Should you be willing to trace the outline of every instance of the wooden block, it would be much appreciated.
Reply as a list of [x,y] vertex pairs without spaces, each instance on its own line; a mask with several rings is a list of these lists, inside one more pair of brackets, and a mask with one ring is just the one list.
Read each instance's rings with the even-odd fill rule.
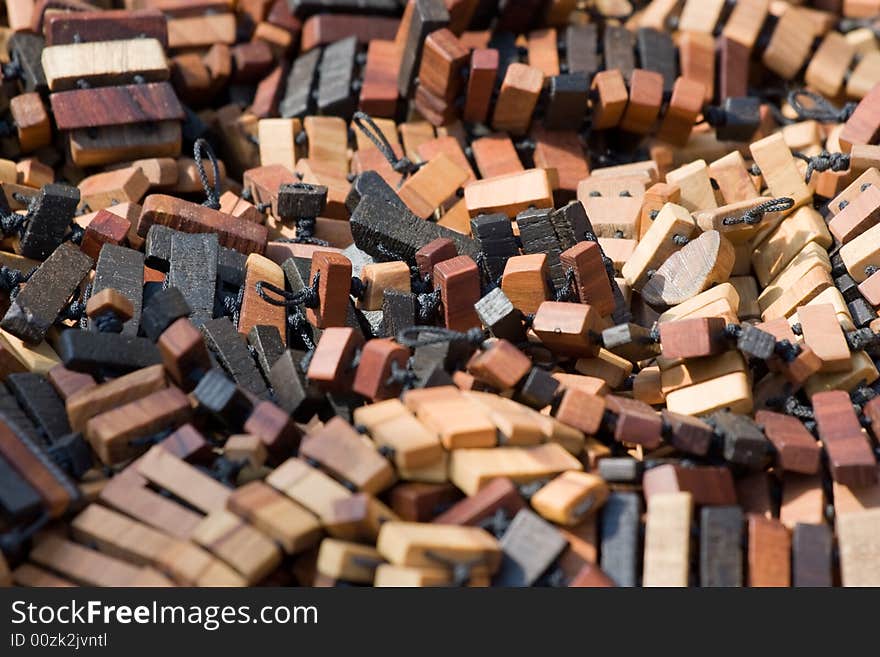
[[870,184],[863,191],[849,201],[831,220],[828,225],[829,229],[839,242],[845,244],[880,222],[880,187]]
[[232,491],[195,467],[183,461],[161,446],[155,446],[143,457],[137,461],[135,465],[137,472],[158,487],[167,490],[203,513],[209,514],[224,509]]
[[170,49],[208,47],[216,43],[235,44],[235,15],[230,13],[216,13],[185,17],[173,18],[168,20],[168,44]]
[[255,286],[258,281],[265,281],[280,288],[284,289],[284,274],[280,266],[268,259],[258,254],[253,253],[248,256],[245,285],[238,326],[238,332],[247,335],[255,326],[260,325],[274,326],[281,335],[286,335],[286,328],[287,322],[286,311],[284,307],[269,304],[256,293]]
[[459,501],[446,511],[435,518],[434,523],[446,525],[476,525],[485,519],[500,511],[511,517],[515,516],[518,511],[524,507],[524,502],[518,491],[509,479],[499,477],[491,481],[474,494]]
[[847,393],[840,390],[815,393],[812,398],[818,431],[828,458],[833,479],[848,486],[869,486],[877,481],[877,463],[867,441],[867,437],[858,421]]
[[705,507],[701,509],[700,524],[700,585],[704,587],[738,587],[743,585],[742,538],[744,524],[742,510],[734,505],[725,507]]
[[593,104],[593,129],[600,130],[615,127],[620,123],[627,105],[629,95],[621,71],[616,69],[609,69],[598,73],[594,76],[591,86],[591,90],[598,95]]
[[878,550],[877,529],[880,518],[880,511],[873,509],[838,516],[837,525],[840,560],[841,579],[843,586],[875,586],[880,579],[880,573],[877,568],[876,554]]
[[[359,108],[371,116],[392,118],[395,114],[398,100],[397,77],[399,72],[398,65],[397,50],[393,41],[373,39],[369,43],[366,62],[363,72],[363,81],[360,93]],[[332,14],[323,17],[330,18]]]
[[92,265],[92,260],[71,244],[63,244],[57,248],[29,279],[26,286],[10,305],[0,325],[7,332],[31,343],[40,343],[55,319]]
[[247,520],[260,530],[278,542],[287,554],[294,554],[304,551],[317,543],[320,537],[320,525],[317,518],[293,501],[265,483],[255,481],[235,490],[227,499],[227,509]]
[[506,131],[514,135],[521,135],[527,132],[543,84],[544,76],[540,69],[517,63],[508,66],[499,94],[492,120],[492,129]]
[[389,522],[383,525],[378,537],[377,548],[383,557],[393,564],[405,566],[430,567],[448,567],[452,564],[468,564],[472,572],[492,574],[497,570],[501,562],[502,553],[497,541],[487,532],[481,528],[417,523]]
[[372,439],[381,448],[386,446],[392,448],[395,462],[405,467],[416,468],[436,462],[442,456],[440,443],[437,434],[430,430],[403,407],[398,400],[392,399],[356,409],[354,413],[355,422],[366,427]]
[[548,520],[562,525],[573,526],[583,521],[585,517],[598,511],[608,497],[608,487],[599,476],[581,472],[565,472],[540,489],[531,499],[531,504],[539,514]]
[[407,361],[410,355],[408,350],[390,339],[375,339],[367,342],[362,350],[354,381],[351,390],[373,401],[391,398],[400,393],[402,385],[393,381],[392,376],[395,366],[400,370],[405,370]]
[[803,40],[802,35],[811,33],[811,17],[806,13],[795,7],[790,7],[780,16],[769,42],[762,55],[762,61],[766,67],[784,79],[792,79],[798,72],[806,60],[810,50],[809,45]]
[[783,482],[782,497],[779,516],[781,522],[792,531],[798,523],[815,524],[824,524],[826,503],[820,475],[811,475],[786,474]]
[[150,185],[142,170],[136,166],[130,168],[96,174],[83,179],[78,186],[83,203],[93,210],[98,210],[121,202],[137,203],[147,191]]
[[715,82],[715,41],[711,34],[691,31],[679,33],[678,38],[679,54],[682,78],[688,79],[703,86],[701,97],[706,102],[710,102],[714,96]]
[[758,38],[761,29],[767,16],[770,4],[768,0],[747,0],[735,6],[722,31],[723,36],[739,43],[751,50]]
[[793,315],[797,308],[808,303],[820,293],[833,284],[828,273],[822,266],[815,266],[807,271],[805,275],[764,310],[761,317],[766,321]]
[[733,372],[701,383],[667,393],[666,398],[667,408],[671,411],[688,415],[701,415],[719,408],[730,408],[735,412],[748,412],[752,407],[752,396],[747,375],[743,372]]
[[377,550],[366,546],[327,538],[321,541],[317,564],[317,569],[322,575],[343,581],[366,584],[373,584],[376,568],[384,561]]
[[829,304],[818,304],[805,306],[798,308],[798,316],[803,332],[803,340],[819,358],[822,364],[820,371],[829,372],[849,371],[850,351],[842,330],[839,324],[833,307]]
[[610,285],[606,276],[599,275],[595,272],[601,272],[604,267],[601,250],[597,242],[583,241],[562,252],[560,256],[560,262],[565,269],[574,272],[574,290],[578,300],[582,303],[591,305],[603,316],[610,314],[616,306]]
[[880,117],[877,110],[877,100],[880,96],[880,83],[877,83],[861,100],[853,113],[847,121],[844,128],[839,137],[842,152],[850,152],[854,145],[875,143],[880,133]]
[[813,437],[806,429],[800,421],[795,418],[771,411],[761,410],[756,413],[755,420],[763,429],[767,438],[773,445],[777,453],[776,460],[778,466],[784,470],[807,474],[815,474],[819,469],[820,447]]
[[[880,82],[880,77],[877,73],[877,65],[880,64],[880,52],[874,51],[862,53],[846,82],[846,94],[848,98],[861,99],[868,95],[873,87]],[[844,37],[849,41],[849,33]],[[872,36],[871,43],[875,42]]]
[[[804,261],[812,259],[812,255],[819,250],[823,251],[831,245],[832,239],[820,215],[809,207],[796,210],[787,221],[783,221],[761,244],[756,247],[752,256],[752,264],[758,281],[765,287],[778,277],[785,267],[796,261],[796,256],[814,241],[821,249],[812,248],[800,258]],[[817,254],[819,259],[814,263],[825,265],[822,256]]]
[[790,560],[791,538],[787,529],[778,521],[765,518],[756,514],[748,514],[748,585],[752,587],[787,587],[791,585],[790,568]]
[[[391,17],[371,15],[360,15],[353,13],[343,14],[315,14],[304,20],[302,24],[302,50],[305,51],[332,43],[350,35],[356,35],[359,43],[366,43],[381,39],[393,39],[397,31],[399,23],[395,18]],[[359,6],[355,3],[346,3],[350,7],[338,6],[333,9],[345,11],[347,9],[355,11],[374,8],[363,5]]]
[[136,439],[147,436],[167,427],[174,427],[184,422],[189,418],[191,411],[189,400],[176,388],[162,389],[91,418],[86,424],[85,433],[90,443],[104,463],[109,465],[120,462],[137,454],[140,450]]
[[459,41],[455,34],[448,29],[443,28],[428,35],[425,39],[418,77],[419,84],[436,96],[447,101],[453,101],[458,94],[461,87],[461,70],[465,66],[470,53]]
[[438,263],[434,266],[433,277],[434,283],[441,291],[442,310],[446,327],[458,331],[464,331],[481,325],[478,317],[474,309],[474,304],[480,297],[479,271],[476,265],[469,256],[458,256]]
[[398,90],[401,97],[408,98],[417,72],[417,67],[420,62],[425,41],[429,34],[446,26],[450,19],[449,13],[444,5],[437,0],[417,0],[413,5],[412,9],[407,9],[407,15],[403,18],[395,40],[398,50],[402,53],[398,83]]
[[324,521],[332,517],[334,506],[337,501],[344,500],[351,496],[351,492],[342,485],[321,471],[308,465],[305,461],[297,458],[290,458],[271,472],[266,479],[267,483],[316,515]]
[[156,127],[146,124],[137,124],[107,127],[94,130],[72,130],[69,137],[72,158],[75,164],[82,166],[94,166],[147,157],[175,157],[179,155],[181,144],[181,124],[176,121],[160,122]]
[[521,211],[530,207],[545,208],[553,206],[552,191],[547,171],[540,169],[531,169],[520,173],[510,174],[477,181],[466,185],[464,198],[469,214],[473,217],[483,214],[501,212],[512,218]]
[[108,556],[58,537],[48,536],[31,551],[30,558],[37,563],[47,567],[81,584],[93,586],[134,586],[140,577],[145,576],[147,569],[154,575],[156,583],[163,582],[168,586],[171,582],[151,569],[138,567],[120,559]]
[[582,470],[582,465],[563,448],[557,444],[550,443],[533,447],[511,447],[480,449],[459,449],[452,452],[450,458],[450,480],[469,496],[474,494],[496,477],[507,477],[517,483],[526,483],[558,474],[567,470]]
[[665,322],[660,325],[660,339],[664,358],[692,358],[717,355],[726,350],[725,330],[726,322],[720,317],[713,318],[695,318],[675,321]]
[[76,89],[78,79],[96,86],[131,84],[136,76],[141,76],[145,82],[159,82],[169,79],[169,69],[162,45],[157,39],[138,39],[77,43],[49,47],[43,50],[42,63],[50,90],[54,92]]
[[594,24],[577,25],[571,24],[567,26],[565,39],[566,45],[566,57],[569,73],[583,73],[590,77],[600,70],[598,48],[598,26]]
[[642,69],[635,69],[631,75],[629,100],[619,125],[622,130],[639,134],[648,134],[656,121],[662,103],[663,91],[663,77],[659,73]]
[[413,175],[409,177],[399,190],[400,197],[413,212],[416,216],[425,219],[433,215],[436,210],[446,201],[455,195],[456,191],[468,180],[468,172],[457,164],[445,154],[440,153]]
[[547,299],[550,294],[547,282],[548,276],[546,254],[535,254],[510,257],[506,264],[501,284],[502,289],[515,307],[527,314],[536,312],[541,303]]
[[567,542],[558,530],[527,509],[519,511],[510,523],[500,540],[504,556],[499,572],[494,580],[496,585],[512,587],[530,586],[549,568],[551,564],[567,546]]
[[684,146],[688,140],[697,117],[701,110],[705,93],[705,85],[699,81],[680,76],[675,82],[668,107],[662,121],[657,137],[676,146]]
[[48,113],[38,93],[34,92],[17,95],[9,101],[9,109],[18,132],[19,144],[22,152],[31,152],[48,145],[51,140],[52,128]]
[[268,233],[266,227],[253,222],[239,219],[212,209],[169,196],[156,194],[151,194],[145,199],[138,223],[138,235],[145,237],[151,225],[159,224],[190,233],[217,232],[223,246],[236,249],[246,254],[253,252],[261,253],[265,248]]
[[665,493],[652,496],[648,503],[646,522],[643,586],[686,587],[688,583],[690,534],[692,509],[692,499],[689,493]]
[[827,97],[836,97],[840,92],[844,81],[844,77],[855,54],[855,48],[849,44],[843,35],[837,32],[829,32],[825,37],[810,61],[805,73],[805,80],[809,86]]
[[167,82],[153,83],[111,87],[65,91],[51,94],[50,101],[58,130],[73,130],[83,128],[93,128],[131,123],[161,121],[179,121],[184,119],[184,112],[171,85]]
[[474,140],[471,144],[472,153],[478,169],[482,178],[492,178],[524,171],[523,167],[512,141],[508,135],[503,133],[494,133],[487,136]]
[[[733,268],[734,254],[733,245],[718,231],[707,231],[670,256],[657,270],[654,276],[649,279],[642,288],[642,296],[653,305],[672,305],[679,304],[695,296],[713,284],[727,281]],[[699,267],[695,269],[695,263],[700,263]]]
[[603,35],[603,48],[605,59],[605,66],[606,70],[618,69],[628,83],[635,67],[635,57],[634,53],[635,39],[634,35],[623,26],[609,25]]
[[639,496],[634,493],[612,492],[603,509],[600,528],[601,542],[601,568],[618,586],[631,587],[636,586],[639,554],[639,538],[641,507]]
[[301,455],[317,462],[335,476],[366,492],[377,493],[391,485],[395,477],[394,472],[389,463],[371,447],[341,418],[334,418],[321,429],[310,433],[302,440],[300,451]]
[[777,133],[750,144],[749,148],[755,163],[759,166],[766,185],[774,197],[789,197],[795,200],[795,209],[811,201],[811,192],[804,182],[803,178],[781,134]]
[[485,123],[488,116],[492,90],[494,87],[499,65],[499,55],[497,49],[479,48],[471,52],[470,66],[466,92],[466,97],[463,117],[465,121],[476,123]]
[[590,333],[596,330],[597,314],[592,307],[587,305],[545,301],[538,309],[533,322],[533,329],[535,333],[548,348],[557,353],[572,356],[592,357],[598,353],[598,345],[594,344]]
[[116,10],[51,13],[44,15],[43,31],[45,35],[47,46],[62,45],[75,43],[140,38],[146,37],[159,40],[163,47],[168,47],[166,18],[157,9],[140,9],[138,10]]
[[478,405],[466,399],[455,399],[439,400],[432,403],[422,404],[416,412],[417,419],[426,427],[437,435],[445,448],[451,450],[493,447],[497,441],[495,425],[484,410]]
[[680,204],[691,212],[716,208],[717,204],[709,176],[709,170],[704,160],[698,160],[668,173],[665,182],[678,186],[680,190]]
[[193,541],[222,559],[242,575],[251,586],[261,580],[274,570],[281,561],[281,552],[272,539],[229,511],[219,510],[212,512],[201,521],[194,531],[192,537]]
[[716,24],[718,22],[724,3],[717,0],[707,3],[700,3],[695,0],[687,0],[684,5],[679,21],[678,28],[683,31],[691,31],[712,34]]

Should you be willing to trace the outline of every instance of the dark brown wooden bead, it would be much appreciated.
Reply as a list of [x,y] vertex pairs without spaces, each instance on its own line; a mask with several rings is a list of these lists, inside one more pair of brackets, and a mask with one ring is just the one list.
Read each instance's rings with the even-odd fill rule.
[[643,486],[645,497],[649,499],[651,495],[674,492],[688,492],[692,494],[695,505],[718,506],[728,506],[737,504],[737,496],[732,476],[728,467],[713,467],[709,466],[687,467],[672,464],[668,464],[649,469],[643,477]]
[[662,419],[650,406],[637,400],[610,395],[605,398],[606,407],[617,415],[614,431],[615,438],[618,442],[641,445],[648,449],[654,449],[662,443]]
[[877,463],[867,437],[859,422],[848,393],[838,390],[815,393],[811,399],[819,434],[828,458],[832,478],[839,483],[853,487],[869,486],[877,482]]
[[244,431],[250,434],[258,436],[265,446],[270,457],[274,463],[278,463],[295,454],[300,442],[301,433],[292,419],[290,415],[273,403],[264,401],[257,404],[244,424]]
[[188,318],[180,318],[170,325],[162,334],[157,342],[157,346],[161,355],[163,364],[171,379],[186,392],[191,391],[195,386],[200,376],[211,368],[211,359],[201,333]]
[[420,275],[424,278],[433,274],[434,266],[439,263],[457,257],[458,253],[454,242],[448,238],[437,238],[420,248],[415,254],[415,259],[418,266]]

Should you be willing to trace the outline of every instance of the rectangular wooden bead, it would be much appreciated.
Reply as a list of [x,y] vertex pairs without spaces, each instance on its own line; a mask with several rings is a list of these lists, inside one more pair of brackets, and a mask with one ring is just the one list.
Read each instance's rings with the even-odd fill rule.
[[777,520],[771,520],[757,514],[748,514],[748,586],[753,587],[789,587],[791,583],[790,562],[791,539],[788,529]]
[[526,483],[555,475],[567,470],[582,470],[583,466],[563,448],[557,444],[549,443],[533,447],[474,448],[454,450],[450,456],[450,480],[467,495],[473,495],[496,477],[507,477],[517,483]]
[[156,9],[141,9],[139,10],[114,10],[75,12],[67,12],[45,16],[43,29],[47,46],[62,45],[85,42],[132,39],[142,37],[157,39],[164,48],[168,48],[167,22],[164,15]]
[[831,473],[834,480],[849,486],[869,486],[877,481],[877,463],[868,442],[867,437],[859,422],[847,393],[839,390],[816,393],[812,398],[818,430],[828,457]]
[[184,112],[171,85],[166,82],[151,83],[91,89],[72,90],[51,94],[50,101],[58,130],[68,130],[99,127],[132,123],[172,120],[181,121],[184,117]]
[[700,585],[704,587],[739,587],[743,585],[742,537],[744,526],[743,510],[735,506],[723,506],[721,507],[705,507],[701,510],[700,523]]
[[502,83],[492,120],[492,127],[497,130],[503,130],[515,135],[522,135],[527,131],[543,85],[544,75],[540,70],[523,64],[516,63],[509,66]]
[[499,55],[497,50],[485,48],[472,50],[463,118],[467,122],[485,123],[488,117],[492,91],[494,87],[499,65]]
[[49,88],[54,92],[76,89],[78,80],[83,80],[97,86],[132,83],[135,75],[141,76],[146,82],[159,82],[169,79],[169,69],[162,44],[154,39],[139,39],[78,43],[48,47],[43,51],[42,62]]
[[878,109],[878,99],[880,99],[880,81],[873,86],[873,88],[861,100],[853,113],[847,121],[839,137],[842,152],[850,152],[853,146],[858,145],[876,143],[880,134],[880,109]]
[[618,586],[631,587],[638,585],[639,536],[641,509],[640,497],[634,493],[612,492],[602,511],[600,523],[601,549],[601,568]]
[[652,496],[648,503],[646,522],[644,565],[642,585],[646,587],[687,587],[690,567],[690,536],[692,509],[692,499],[689,493],[666,493]]
[[848,513],[839,517],[837,521],[838,542],[840,555],[840,568],[842,585],[846,587],[863,586],[877,586],[880,581],[880,570],[876,556],[880,550],[880,544],[878,530],[880,526],[880,509],[874,509]]

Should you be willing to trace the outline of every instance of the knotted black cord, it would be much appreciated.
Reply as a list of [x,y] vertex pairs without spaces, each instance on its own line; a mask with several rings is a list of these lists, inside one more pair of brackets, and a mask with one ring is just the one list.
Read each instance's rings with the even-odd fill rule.
[[433,321],[441,302],[441,291],[438,289],[432,291],[419,293],[416,295],[417,301],[417,308],[418,320],[424,324],[428,324]]
[[793,198],[787,197],[779,197],[781,198],[771,199],[745,211],[740,217],[727,217],[723,219],[722,224],[726,226],[736,225],[744,223],[750,225],[754,225],[760,223],[765,213],[785,211],[793,207],[795,202]]
[[400,185],[410,175],[416,172],[420,167],[405,156],[398,158],[388,140],[369,115],[361,111],[357,111],[353,116],[353,123],[376,147],[389,163],[394,171],[402,175]]
[[[203,205],[215,210],[219,210],[220,206],[221,183],[219,166],[217,158],[210,144],[203,138],[199,138],[194,142],[193,153],[193,158],[197,168],[198,173],[206,195],[206,199]],[[212,165],[214,180],[213,189],[211,186],[202,159],[202,149],[204,149]]]
[[567,302],[576,298],[575,284],[576,282],[576,274],[574,270],[570,268],[568,268],[565,273],[565,283],[556,291],[555,300],[558,302]]
[[[284,307],[290,309],[298,308],[301,306],[314,309],[319,307],[320,303],[318,288],[320,272],[316,273],[311,286],[308,286],[297,292],[290,292],[267,281],[263,280],[257,281],[255,285],[256,292],[263,300],[271,305]],[[282,298],[279,299],[269,297],[265,291],[271,292]]]
[[398,343],[411,349],[437,344],[452,343],[466,343],[476,347],[481,347],[488,337],[485,331],[480,328],[472,328],[465,332],[460,332],[443,327],[429,326],[413,326],[401,330],[398,334],[396,339]]
[[807,168],[805,174],[805,181],[809,182],[814,171],[823,172],[829,170],[836,172],[847,171],[850,166],[850,155],[845,153],[832,153],[824,150],[814,156],[809,156],[803,153],[796,151],[792,151],[792,155],[807,163]]
[[316,225],[316,220],[313,216],[295,219],[294,224],[296,228],[296,236],[292,238],[287,237],[276,239],[277,242],[307,244],[322,246],[329,246],[329,242],[325,240],[314,237]]
[[396,384],[401,386],[403,390],[408,390],[413,387],[417,380],[417,376],[414,371],[410,368],[408,362],[406,367],[402,367],[395,361],[391,361],[391,371],[389,376],[385,383],[386,386],[391,386]]
[[[788,102],[800,120],[814,120],[824,123],[844,123],[849,119],[857,107],[857,103],[853,102],[846,103],[842,108],[838,109],[822,96],[807,89],[792,90],[788,96]],[[813,107],[807,107],[799,100],[803,96],[808,98],[813,102]]]

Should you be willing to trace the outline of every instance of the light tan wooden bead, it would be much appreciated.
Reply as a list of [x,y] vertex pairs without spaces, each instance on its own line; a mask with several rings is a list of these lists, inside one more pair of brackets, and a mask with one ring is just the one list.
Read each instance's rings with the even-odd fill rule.
[[472,495],[496,477],[507,477],[516,483],[525,483],[554,476],[568,470],[583,470],[581,463],[562,447],[557,444],[549,443],[533,447],[505,447],[490,449],[464,449],[456,450],[451,453],[449,468],[450,480],[467,495]]
[[385,290],[394,290],[409,293],[411,289],[410,269],[404,262],[397,261],[385,263],[371,263],[364,266],[361,276],[365,286],[364,298],[357,300],[358,307],[364,310],[381,310]]
[[783,136],[779,132],[752,143],[749,147],[753,158],[760,169],[765,182],[773,197],[790,197],[794,199],[796,208],[806,204],[812,199],[812,193],[805,183],[804,178],[796,164],[789,148],[785,143]]
[[847,587],[856,586],[880,586],[880,510],[876,508],[859,512],[848,513],[838,518],[837,523],[838,540],[840,555],[842,584]]
[[532,496],[531,503],[534,509],[547,520],[566,526],[574,526],[580,523],[589,515],[596,513],[608,498],[608,487],[604,480],[597,475],[581,472],[565,472],[548,483]]
[[680,493],[659,493],[650,496],[647,509],[643,577],[642,584],[646,587],[687,587],[690,564],[690,538],[693,501],[690,493]]
[[667,183],[677,185],[681,191],[681,197],[680,204],[691,212],[716,208],[717,204],[714,191],[710,182],[709,169],[705,160],[697,160],[668,173],[666,177]]

